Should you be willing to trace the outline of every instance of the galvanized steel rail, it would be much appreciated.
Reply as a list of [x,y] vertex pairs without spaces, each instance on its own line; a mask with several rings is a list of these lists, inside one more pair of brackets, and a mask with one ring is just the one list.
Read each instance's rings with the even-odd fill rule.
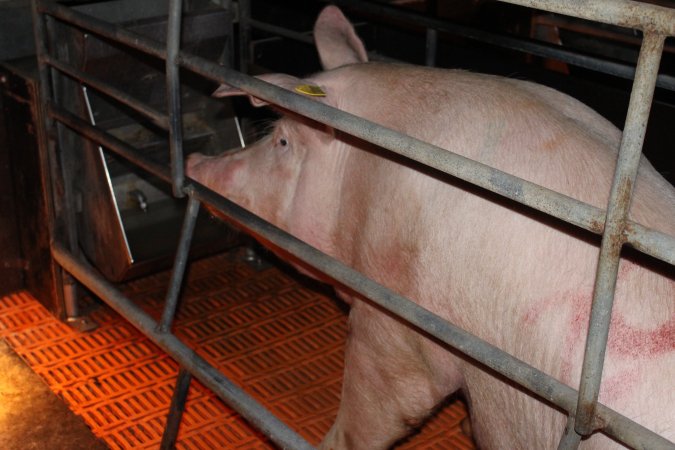
[[[33,5],[43,98],[50,99],[50,70],[58,70],[135,109],[152,120],[170,128],[171,150],[171,169],[152,161],[127,144],[68,112],[50,100],[45,105],[46,128],[52,129],[54,119],[172,184],[175,196],[189,195],[190,199],[163,318],[159,324],[147,317],[72,251],[65,248],[59,235],[52,251],[58,263],[100,296],[175,358],[186,369],[283,447],[308,448],[306,442],[227,380],[169,332],[174,313],[199,202],[207,202],[250,231],[311,265],[405,319],[416,327],[450,345],[517,383],[568,414],[568,424],[561,439],[560,448],[576,448],[581,436],[600,431],[635,448],[672,448],[673,444],[597,402],[615,282],[621,246],[625,243],[671,264],[675,264],[675,238],[626,220],[632,185],[637,169],[644,131],[655,83],[664,35],[673,35],[675,28],[675,10],[629,1],[600,0],[579,2],[541,1],[509,1],[514,3],[640,29],[646,31],[613,188],[608,212],[356,117],[183,52],[179,50],[181,0],[170,1],[168,48],[153,40],[46,0],[33,0]],[[231,84],[258,97],[334,127],[387,149],[603,236],[581,387],[579,392],[458,328],[269,224],[191,180],[184,181],[178,71],[179,66],[218,82]],[[47,49],[46,16],[116,41],[166,61],[169,101],[167,116],[147,108],[140,103],[55,59]],[[183,371],[171,413],[175,424],[180,418],[180,402],[190,378]],[[260,23],[251,19],[248,1],[242,1],[240,18],[244,34]],[[427,62],[433,62],[434,45],[427,49]],[[247,39],[242,39],[242,56],[247,54]],[[166,442],[176,437],[167,431]]]
[[[498,47],[505,48],[542,57],[555,59],[575,66],[626,79],[632,79],[636,69],[629,65],[567,50],[561,46],[557,46],[530,39],[504,34],[496,33],[430,17],[384,4],[363,2],[359,0],[333,0],[332,3],[368,13],[379,18],[384,17],[410,23],[426,28],[427,32],[426,46],[427,53],[426,58],[427,66],[432,61],[436,51],[436,31],[442,31]],[[663,88],[675,91],[675,76],[660,74],[657,79],[657,86]],[[255,20],[250,20],[250,26],[264,31],[275,32],[274,27]],[[296,33],[282,32],[278,35],[302,41],[304,40],[295,36]],[[520,3],[507,0],[499,0],[510,3]]]
[[575,430],[580,436],[589,435],[594,430],[593,419],[599,393],[621,252],[625,240],[624,233],[640,160],[641,152],[652,102],[656,77],[658,73],[665,36],[649,32],[645,35],[639,58],[633,87],[609,200],[607,213],[597,269],[592,307],[581,377],[579,396],[575,420]]

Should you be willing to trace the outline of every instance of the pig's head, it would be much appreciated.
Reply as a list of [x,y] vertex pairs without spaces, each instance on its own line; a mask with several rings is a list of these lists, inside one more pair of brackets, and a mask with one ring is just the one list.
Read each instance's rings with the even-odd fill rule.
[[[211,157],[195,154],[188,157],[186,172],[188,176],[269,221],[312,242],[317,243],[326,231],[317,221],[321,221],[335,196],[336,183],[341,179],[341,162],[344,146],[325,125],[282,111],[282,117],[277,121],[269,134],[258,142],[240,151],[228,152],[221,156]],[[315,25],[315,41],[324,69],[328,70],[354,63],[367,61],[366,51],[351,25],[338,8],[329,6],[322,11]],[[260,76],[262,80],[332,106],[338,106],[340,87],[326,71],[308,79],[304,79],[282,74],[271,74]],[[221,85],[214,93],[217,98],[247,94],[227,85]],[[265,106],[266,102],[250,96],[253,106]]]

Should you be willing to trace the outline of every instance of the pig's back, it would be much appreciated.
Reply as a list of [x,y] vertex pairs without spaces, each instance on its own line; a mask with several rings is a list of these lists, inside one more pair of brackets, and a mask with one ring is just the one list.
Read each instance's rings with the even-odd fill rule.
[[[607,203],[621,135],[620,130],[592,109],[572,97],[550,88],[526,81],[456,70],[446,70],[403,65],[369,63],[341,68],[349,75],[337,77],[349,85],[338,107],[409,135],[604,209]],[[675,189],[657,173],[646,159],[642,158],[631,218],[666,233],[675,234],[675,206]]]

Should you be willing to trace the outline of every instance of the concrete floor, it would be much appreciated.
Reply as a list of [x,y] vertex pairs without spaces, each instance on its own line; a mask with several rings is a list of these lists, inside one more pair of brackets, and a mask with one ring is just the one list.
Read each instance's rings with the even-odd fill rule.
[[0,339],[0,413],[0,448],[7,450],[58,450],[62,449],[77,450],[102,450],[108,448],[102,441],[96,438],[81,418],[70,411],[62,400],[50,390],[47,386],[4,341]]

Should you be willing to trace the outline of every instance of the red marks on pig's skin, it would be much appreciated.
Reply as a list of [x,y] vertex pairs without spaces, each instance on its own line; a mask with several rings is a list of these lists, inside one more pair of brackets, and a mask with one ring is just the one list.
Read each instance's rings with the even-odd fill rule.
[[[523,323],[530,326],[541,321],[555,321],[559,314],[568,319],[555,323],[551,323],[545,328],[554,329],[558,326],[564,326],[566,330],[562,332],[560,372],[561,381],[572,384],[572,367],[581,367],[583,352],[590,316],[592,297],[588,289],[580,292],[569,292],[542,300],[530,307],[523,317]],[[615,306],[612,316],[608,339],[607,355],[617,361],[624,360],[646,360],[655,358],[667,353],[675,351],[675,316],[651,328],[644,328],[632,325]],[[629,380],[637,381],[638,373],[623,372],[607,380],[606,388],[611,391],[618,389],[611,386],[616,383],[626,385]]]
[[600,401],[606,403],[611,403],[618,399],[629,395],[640,382],[642,373],[639,368],[634,366],[632,367],[618,372],[618,373],[608,376],[603,376],[600,395]]
[[633,358],[652,358],[668,352],[675,351],[675,316],[671,318],[653,330],[647,330],[634,327],[628,324],[622,315],[613,312],[609,334],[608,351],[620,357]]

